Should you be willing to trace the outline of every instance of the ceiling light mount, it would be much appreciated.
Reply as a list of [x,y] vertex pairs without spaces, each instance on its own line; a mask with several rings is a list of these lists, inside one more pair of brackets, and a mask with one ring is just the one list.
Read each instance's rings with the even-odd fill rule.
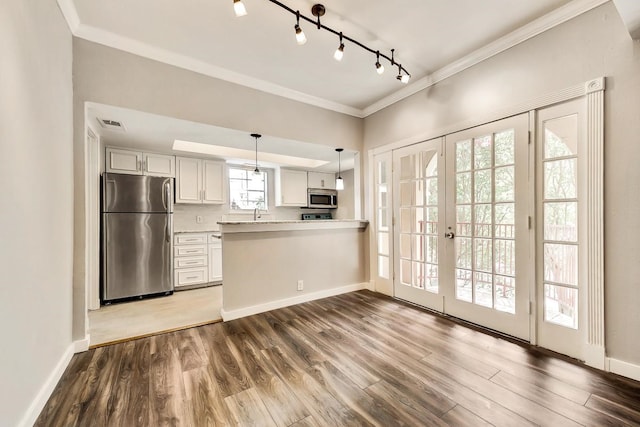
[[[335,35],[340,37],[340,44],[333,57],[338,61],[342,59],[344,48],[343,39],[358,46],[376,56],[376,69],[379,75],[383,73],[384,68],[380,62],[381,57],[389,61],[392,66],[398,65],[399,69],[399,75],[398,80],[407,84],[411,76],[407,70],[395,61],[395,49],[391,49],[391,57],[379,52],[379,50],[375,50],[352,38],[345,35],[341,32],[322,24],[320,18],[325,15],[326,9],[324,5],[320,4],[314,4],[311,9],[312,14],[316,19],[306,16],[277,0],[267,0],[281,8],[296,16],[295,32],[297,41],[299,45],[305,44],[307,40],[305,35],[300,26],[300,19],[308,22],[316,26],[319,30],[323,29]],[[234,0],[234,8],[237,3],[242,2],[239,0]]]
[[262,135],[257,133],[253,133],[249,135],[254,138],[255,138],[255,166],[254,173],[259,175],[260,171],[258,165],[258,139],[262,137]]

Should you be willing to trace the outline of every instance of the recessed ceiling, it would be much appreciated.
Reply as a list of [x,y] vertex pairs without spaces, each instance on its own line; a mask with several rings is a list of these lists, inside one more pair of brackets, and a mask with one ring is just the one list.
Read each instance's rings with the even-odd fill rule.
[[[87,103],[86,115],[87,121],[100,136],[106,146],[120,147],[142,151],[173,154],[190,157],[215,157],[239,164],[254,164],[255,140],[246,132],[194,122],[118,107],[95,103]],[[324,172],[337,172],[339,167],[337,154],[334,147],[280,138],[264,134],[258,144],[260,166],[275,167],[280,166]],[[354,169],[356,151],[346,150],[342,153],[341,170]],[[115,129],[100,126],[100,119],[120,122],[125,130]],[[179,144],[174,147],[176,141],[188,142],[192,144]]]
[[[177,66],[184,57],[210,68],[209,74],[232,81],[292,97],[307,98],[309,102],[357,115],[389,96],[424,85],[431,74],[511,35],[513,43],[539,33],[544,26],[530,23],[544,21],[554,25],[599,4],[605,0],[482,0],[403,0],[399,1],[377,0],[324,0],[327,11],[322,20],[324,24],[341,31],[372,48],[388,54],[391,48],[396,48],[396,59],[413,75],[408,87],[395,80],[396,71],[386,62],[383,76],[375,72],[375,55],[346,42],[344,58],[340,63],[331,58],[338,44],[338,37],[326,31],[319,31],[311,24],[302,22],[308,41],[304,46],[297,46],[294,36],[295,17],[267,0],[244,0],[249,15],[238,18],[234,16],[232,0],[184,0],[178,1],[130,0],[58,0],[69,21],[70,9],[75,9],[75,35],[143,55],[147,52],[162,52]],[[281,0],[288,6],[310,16],[314,0]],[[524,27],[528,27],[529,33],[516,32]],[[562,15],[562,19],[550,19],[553,14]]]

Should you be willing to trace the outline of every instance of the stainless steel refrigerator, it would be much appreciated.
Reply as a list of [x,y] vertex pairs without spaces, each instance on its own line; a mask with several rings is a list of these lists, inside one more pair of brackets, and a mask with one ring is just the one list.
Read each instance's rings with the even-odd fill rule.
[[171,294],[174,289],[172,269],[173,255],[173,221],[173,191],[172,178],[104,173],[102,178],[102,301],[106,303],[127,298],[158,294]]

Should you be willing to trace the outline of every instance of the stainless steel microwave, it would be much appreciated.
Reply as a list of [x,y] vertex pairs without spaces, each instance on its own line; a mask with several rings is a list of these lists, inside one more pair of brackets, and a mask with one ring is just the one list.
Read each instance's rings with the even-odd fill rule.
[[338,194],[336,190],[318,189],[308,189],[308,197],[307,199],[308,203],[307,208],[337,208],[338,201],[337,198]]

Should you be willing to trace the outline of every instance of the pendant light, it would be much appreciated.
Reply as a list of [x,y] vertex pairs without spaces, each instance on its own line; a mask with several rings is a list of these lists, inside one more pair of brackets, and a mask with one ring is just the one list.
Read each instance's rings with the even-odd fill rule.
[[336,189],[339,190],[344,190],[344,181],[342,177],[341,176],[341,153],[343,150],[343,148],[336,148],[335,151],[338,152],[339,158],[339,169],[338,176],[336,179]]
[[258,165],[258,140],[263,135],[255,133],[253,133],[249,136],[255,138],[255,165],[254,174],[260,174],[260,171]]

